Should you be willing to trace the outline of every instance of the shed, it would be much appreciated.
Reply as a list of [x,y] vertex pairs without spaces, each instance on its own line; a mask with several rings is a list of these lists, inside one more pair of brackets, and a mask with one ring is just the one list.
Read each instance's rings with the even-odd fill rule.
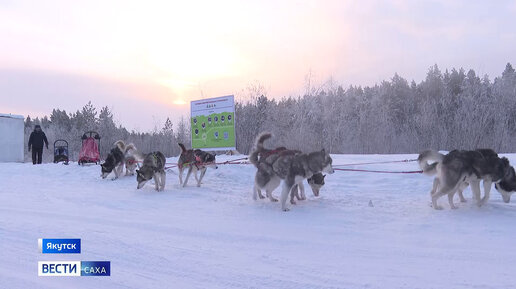
[[22,115],[4,114],[0,113],[0,162],[24,162],[24,118]]

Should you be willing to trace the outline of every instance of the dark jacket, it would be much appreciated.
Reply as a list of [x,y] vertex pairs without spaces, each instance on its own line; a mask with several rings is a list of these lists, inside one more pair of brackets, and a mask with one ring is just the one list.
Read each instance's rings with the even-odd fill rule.
[[43,142],[48,148],[48,141],[46,136],[44,132],[42,131],[33,131],[30,136],[29,138],[28,147],[31,148],[31,145],[33,149],[42,149],[43,147]]

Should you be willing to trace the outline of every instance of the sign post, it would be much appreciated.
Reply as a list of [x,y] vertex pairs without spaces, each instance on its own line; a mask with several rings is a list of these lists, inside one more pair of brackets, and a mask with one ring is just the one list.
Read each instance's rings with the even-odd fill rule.
[[192,148],[207,150],[236,150],[235,123],[235,114],[234,95],[213,98],[194,101],[191,102],[191,138]]

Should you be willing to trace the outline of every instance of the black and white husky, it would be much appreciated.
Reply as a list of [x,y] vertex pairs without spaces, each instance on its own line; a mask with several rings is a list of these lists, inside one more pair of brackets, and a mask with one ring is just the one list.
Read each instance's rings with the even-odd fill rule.
[[[435,209],[442,209],[437,203],[437,199],[444,195],[448,195],[448,199],[451,209],[457,208],[453,202],[453,196],[458,190],[461,201],[465,201],[462,192],[469,184],[471,186],[474,196],[479,206],[485,204],[489,198],[492,183],[498,183],[510,173],[510,166],[509,161],[505,158],[499,158],[497,154],[491,149],[481,149],[473,151],[455,150],[445,155],[431,150],[421,153],[418,158],[418,162],[424,174],[435,177],[431,193],[432,204]],[[483,181],[484,192],[484,196],[481,200],[480,181]],[[428,161],[434,162],[428,165]]]
[[301,186],[304,180],[313,177],[315,174],[325,172],[331,174],[334,172],[332,165],[332,160],[328,153],[323,150],[310,153],[279,153],[271,155],[272,159],[267,158],[267,162],[260,162],[258,158],[261,153],[265,152],[263,145],[264,141],[271,137],[271,133],[262,133],[257,138],[254,151],[250,154],[250,160],[258,169],[255,179],[255,183],[253,197],[255,198],[258,193],[257,189],[264,188],[269,197],[272,192],[280,183],[283,179],[283,189],[280,197],[282,210],[287,211],[286,202],[289,194],[295,185]]
[[113,180],[117,179],[122,174],[124,166],[125,160],[125,155],[126,145],[122,140],[118,140],[118,141],[114,143],[114,147],[112,148],[103,164],[101,164],[101,176],[104,180],[111,172],[114,172],[115,176]]
[[156,191],[163,191],[165,187],[166,179],[166,174],[164,169],[166,161],[165,157],[162,152],[157,151],[145,155],[141,168],[136,170],[137,176],[137,183],[138,181],[137,189],[142,188],[148,180],[154,179],[155,187]]

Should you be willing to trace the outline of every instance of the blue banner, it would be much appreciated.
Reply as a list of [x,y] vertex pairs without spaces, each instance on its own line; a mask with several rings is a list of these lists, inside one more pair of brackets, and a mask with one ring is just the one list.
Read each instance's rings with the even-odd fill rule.
[[110,276],[110,261],[82,261],[81,264],[81,276]]
[[52,254],[81,254],[81,239],[38,239],[38,243],[39,249],[41,253]]

